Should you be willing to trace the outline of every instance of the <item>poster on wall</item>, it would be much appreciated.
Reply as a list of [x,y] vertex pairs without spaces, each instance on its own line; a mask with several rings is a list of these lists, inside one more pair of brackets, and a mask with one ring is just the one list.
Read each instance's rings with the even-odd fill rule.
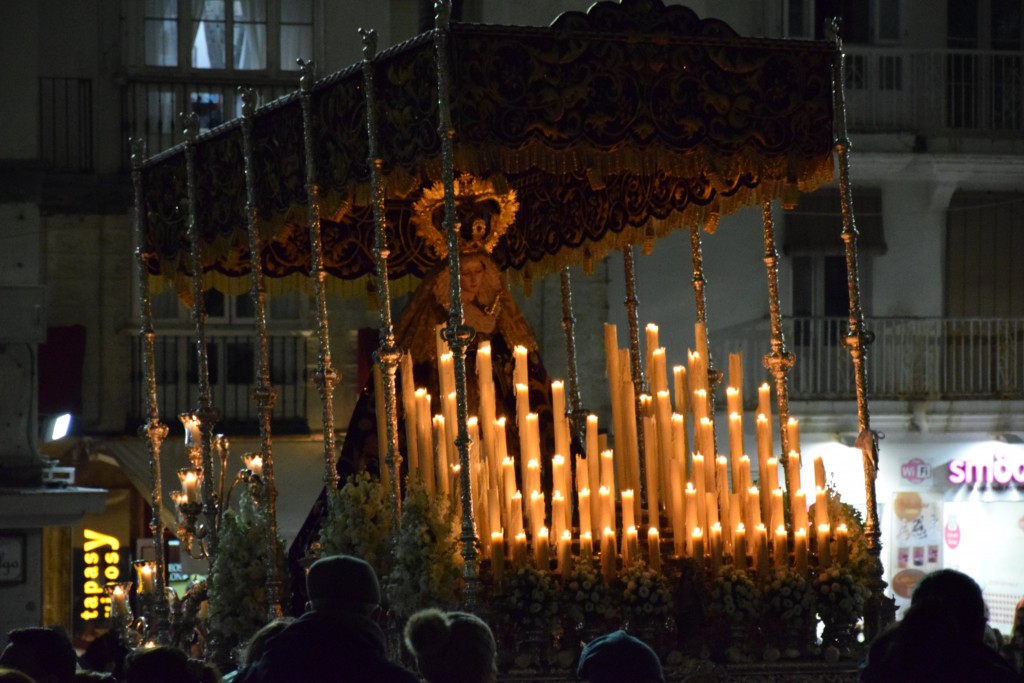
[[904,491],[893,494],[890,520],[892,525],[889,536],[888,557],[885,566],[889,568],[889,583],[898,609],[909,605],[911,595],[918,582],[927,574],[943,567],[943,543],[942,539],[943,503],[941,494],[928,492]]
[[974,578],[982,588],[989,611],[991,626],[1008,635],[1011,630],[1015,605],[1024,595],[1024,523],[1024,501],[979,501],[968,500],[946,502],[943,509],[942,537],[945,566],[963,571]]

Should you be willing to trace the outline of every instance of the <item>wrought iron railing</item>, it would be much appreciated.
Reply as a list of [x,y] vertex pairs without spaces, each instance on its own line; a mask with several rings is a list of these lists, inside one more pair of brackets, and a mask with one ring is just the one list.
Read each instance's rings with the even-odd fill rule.
[[[870,318],[865,327],[876,336],[869,348],[868,379],[869,398],[888,400],[973,400],[1024,399],[1024,318]],[[851,400],[855,393],[851,359],[847,348],[842,342],[848,327],[847,318],[791,317],[784,320],[784,331],[788,349],[795,354],[796,362],[789,374],[790,400]],[[728,367],[728,353],[742,351],[744,366],[745,401],[756,401],[756,385],[769,379],[760,359],[769,349],[769,331],[766,323],[721,333],[712,339],[712,355],[716,367]]]
[[92,79],[85,78],[63,78],[41,77],[39,81],[39,153],[41,165],[52,170],[82,172],[92,171],[94,166]]
[[[227,334],[211,333],[208,337],[208,357],[213,404],[221,411],[220,423],[242,431],[250,430],[254,433],[258,426],[258,408],[251,395],[255,382],[255,359],[258,352],[258,338],[253,334]],[[308,334],[268,334],[270,359],[271,383],[277,393],[273,416],[277,432],[308,431],[307,406]],[[160,332],[156,338],[154,362],[157,380],[157,398],[163,420],[171,425],[177,423],[175,415],[196,409],[198,397],[195,339],[190,332]],[[141,340],[133,338],[131,403],[129,411],[129,425],[142,424],[148,412],[141,361]]]
[[[241,114],[241,101],[237,91],[239,85],[256,89],[259,104],[263,104],[298,90],[298,77],[292,82],[256,83],[237,79],[229,81],[166,79],[131,79],[122,88],[122,122],[127,136],[145,138],[147,153],[153,155],[184,141],[184,136],[178,117],[179,112],[194,112],[199,116],[200,132],[211,129],[222,123],[238,118]],[[126,136],[123,158],[127,167],[128,153]]]
[[937,135],[1017,137],[1024,131],[1024,55],[1018,51],[932,50],[846,46],[847,69],[846,95],[849,126],[852,132],[884,132],[903,131],[923,135]]

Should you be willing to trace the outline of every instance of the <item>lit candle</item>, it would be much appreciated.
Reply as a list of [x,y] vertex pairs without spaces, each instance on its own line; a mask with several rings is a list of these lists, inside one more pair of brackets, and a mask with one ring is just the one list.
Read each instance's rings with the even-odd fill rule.
[[[762,517],[759,505],[760,494],[757,487],[752,486],[747,489],[747,503],[745,507],[746,512],[745,523],[752,527],[755,527],[764,521]],[[769,518],[767,521],[770,522]]]
[[823,525],[828,525],[830,522],[828,511],[827,491],[821,487],[817,487],[815,491],[815,506],[814,515],[815,527],[819,527]]
[[503,577],[504,565],[504,547],[503,532],[499,531],[492,531],[491,536],[491,564],[493,577],[496,583],[500,583]]
[[622,491],[620,495],[621,501],[621,512],[622,528],[627,529],[634,525],[635,521],[633,504],[634,500],[634,492],[630,488]]
[[815,481],[815,486],[817,487],[826,488],[826,473],[822,456],[818,454],[813,457],[813,462]]
[[594,528],[592,520],[591,497],[589,488],[583,488],[578,494],[579,527],[581,532],[592,531]]
[[602,575],[606,584],[610,585],[614,583],[617,574],[616,565],[616,549],[615,532],[609,527],[605,527],[602,537],[601,554]]
[[544,494],[534,489],[531,494],[529,513],[531,527],[534,537],[538,534],[540,529],[545,526],[545,499]]
[[111,616],[116,619],[123,621],[129,617],[130,612],[127,593],[130,583],[117,583],[110,587],[111,605]]
[[541,491],[541,478],[539,461],[536,459],[530,459],[527,464],[527,474],[525,484],[527,490],[534,491]]
[[520,387],[527,387],[529,382],[528,359],[528,351],[526,347],[521,345],[516,345],[513,350],[514,360],[514,383],[516,387],[517,396],[521,391]]
[[739,490],[748,490],[752,485],[752,481],[750,460],[749,456],[744,454],[739,458],[740,472],[740,485]]
[[263,473],[263,460],[261,454],[249,452],[242,455],[242,457],[245,468],[249,470],[253,476],[261,477]]
[[593,536],[591,531],[583,531],[580,536],[580,556],[581,560],[588,561],[593,558]]
[[569,428],[566,411],[566,405],[564,389],[564,383],[560,380],[554,380],[550,384],[552,399],[553,431],[555,454],[565,457],[571,454],[570,447]]
[[599,504],[600,513],[599,520],[602,530],[606,527],[613,527],[615,519],[614,510],[614,501],[612,497],[611,492],[607,487],[601,486],[598,491]]
[[758,414],[765,416],[766,420],[770,422],[772,412],[771,409],[771,392],[769,384],[766,382],[760,385],[758,389]]
[[[729,490],[728,477],[728,460],[723,456],[718,456],[715,460],[718,504],[720,508],[720,518],[727,521],[731,519],[731,498]],[[729,526],[730,531],[735,527]]]
[[565,504],[565,499],[561,492],[556,490],[552,492],[551,519],[551,526],[552,534],[556,539],[560,539],[562,532],[567,530],[568,526],[565,522],[565,512],[567,508]]
[[678,365],[673,367],[673,377],[675,397],[674,412],[685,416],[689,411],[689,391],[687,379],[687,371],[685,366]]
[[670,489],[672,510],[671,519],[673,550],[674,556],[682,556],[685,552],[686,538],[684,534],[685,526],[685,490],[683,482],[683,467],[682,463],[673,459],[670,470]]
[[848,529],[846,523],[840,523],[836,529],[836,554],[837,562],[842,565],[846,564],[849,558],[849,546]]
[[701,528],[697,526],[691,533],[690,538],[692,550],[691,553],[693,557],[697,559],[700,564],[699,566],[703,567],[703,559],[705,555],[704,547],[703,532]]
[[733,535],[733,565],[742,570],[747,570],[746,530],[744,524],[740,523],[735,529]]
[[201,446],[201,436],[200,423],[198,417],[189,413],[183,413],[179,416],[185,429],[185,446],[188,448],[196,448]]
[[152,595],[155,591],[155,581],[156,565],[154,561],[142,560],[136,560],[133,564],[138,576],[138,593],[142,595]]
[[663,391],[668,392],[667,368],[664,348],[656,348],[651,352],[650,365],[650,383],[652,390],[656,394]]
[[[599,423],[597,415],[588,415],[586,430],[586,451],[587,457],[586,470],[589,477],[585,487],[596,491],[602,484],[600,471],[601,459],[598,427]],[[594,495],[591,500],[590,519],[595,520],[599,519],[598,498]],[[581,526],[581,530],[587,530],[592,527],[585,529]],[[593,531],[597,531],[597,527],[593,527]]]
[[711,561],[712,573],[717,574],[722,562],[722,532],[720,523],[716,522],[710,528]]
[[546,526],[542,526],[535,535],[533,540],[534,558],[536,567],[541,570],[550,570],[550,547],[549,532]]
[[705,467],[704,456],[700,453],[695,453],[692,455],[693,481],[696,491],[696,500],[700,502],[697,510],[698,520],[698,527],[707,528],[707,514],[705,502],[706,498],[706,478],[704,472]]
[[522,498],[521,492],[517,490],[513,495],[511,499],[510,512],[510,528],[514,539],[520,532],[524,532]]
[[[795,418],[789,417],[787,424],[788,448],[791,453],[795,451],[798,459],[801,452],[800,443],[799,421]],[[794,456],[790,455],[791,459]]]
[[780,487],[778,473],[779,471],[777,458],[773,457],[769,457],[767,461],[767,482],[771,491]]
[[[502,461],[501,471],[504,496],[504,507],[508,514],[511,514],[511,508],[513,504],[513,498],[517,491],[516,486],[515,463],[513,458],[509,457],[505,457]],[[509,517],[506,523],[512,519]]]
[[431,434],[429,446],[433,452],[439,491],[446,497],[451,496],[450,468],[448,458],[448,449],[445,443],[447,433],[444,416],[439,414],[431,417]]
[[806,529],[808,526],[808,516],[806,500],[806,495],[802,489],[791,493],[791,501],[792,503],[791,516],[794,528],[802,528]]
[[[783,491],[780,487],[771,491],[770,521],[773,526],[784,525],[784,510]],[[794,528],[799,527],[795,519],[791,521]]]
[[200,476],[198,471],[193,468],[181,468],[178,473],[182,489],[183,496],[186,502],[191,504],[199,502],[199,486]]
[[522,531],[515,535],[514,540],[512,558],[514,567],[518,570],[526,566],[527,560],[527,538],[525,532]]
[[818,526],[817,531],[817,539],[818,561],[820,567],[827,568],[831,566],[831,547],[830,549],[831,536],[830,525],[826,523]]
[[623,561],[624,567],[639,559],[638,540],[638,531],[635,526],[631,526],[626,529],[625,536],[625,542],[622,549]]
[[731,412],[729,416],[729,433],[730,459],[732,467],[733,481],[733,485],[734,489],[740,489],[745,488],[747,484],[742,479],[740,475],[741,471],[741,459],[745,457],[744,452],[742,418],[741,412]]
[[806,528],[798,528],[794,533],[794,559],[795,571],[801,576],[806,576],[808,571],[807,552],[807,533]]
[[755,529],[755,541],[756,545],[755,560],[755,568],[759,577],[763,580],[767,579],[769,566],[767,532],[764,524],[759,524]]
[[771,478],[769,465],[772,443],[770,424],[766,415],[762,413],[756,417],[757,453],[759,476],[758,484],[762,494],[762,515],[768,515],[768,493],[777,487],[770,486]]
[[613,451],[609,449],[604,449],[600,455],[600,487],[605,487],[610,491],[615,489],[615,468],[614,455]]
[[784,568],[788,566],[788,539],[786,530],[784,526],[780,524],[775,528],[773,540],[774,565],[779,568]]
[[648,544],[648,551],[649,559],[648,564],[651,569],[656,572],[660,572],[661,568],[660,541],[660,535],[657,528],[652,526],[649,530],[647,538]]
[[572,572],[571,535],[570,531],[566,530],[559,536],[557,552],[557,568],[560,574],[563,583],[566,581]]
[[[698,507],[696,495],[696,491],[692,483],[687,482],[684,493],[686,522],[686,529],[690,532],[698,528],[702,528],[699,522]],[[695,554],[691,544],[689,549],[690,555]]]

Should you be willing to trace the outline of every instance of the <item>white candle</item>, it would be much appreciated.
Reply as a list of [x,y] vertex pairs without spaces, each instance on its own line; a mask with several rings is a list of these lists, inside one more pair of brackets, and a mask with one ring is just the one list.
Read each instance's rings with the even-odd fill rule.
[[656,572],[660,572],[661,568],[660,543],[660,535],[657,528],[652,526],[648,531],[647,542],[648,540],[648,551],[649,559],[648,564],[651,569]]
[[522,531],[515,535],[512,551],[513,566],[518,570],[526,566],[527,560],[527,535]]
[[450,468],[448,458],[448,451],[445,441],[447,432],[444,415],[434,415],[431,421],[431,446],[434,456],[439,491],[446,496],[451,496],[451,487],[449,479]]
[[592,532],[594,528],[592,519],[591,496],[589,488],[585,488],[578,492],[579,526],[581,533],[586,532]]
[[556,538],[560,538],[563,531],[568,530],[569,526],[565,522],[565,514],[568,506],[565,505],[565,499],[561,492],[557,490],[552,492],[551,526],[552,535]]
[[533,542],[535,566],[541,570],[550,570],[550,549],[549,532],[547,527],[541,526],[535,534]]
[[814,513],[815,527],[820,527],[823,525],[828,525],[830,522],[828,511],[827,491],[821,487],[817,487],[815,491],[815,509]]
[[692,532],[690,537],[691,541],[691,555],[701,561],[702,561],[705,555],[704,547],[703,532],[701,528],[697,527]]
[[628,566],[639,558],[638,541],[638,532],[635,526],[630,526],[625,531],[625,541],[622,550],[623,562],[624,566]]
[[591,531],[583,531],[580,536],[580,558],[583,560],[588,561],[593,558],[593,535]]
[[562,582],[565,582],[572,572],[571,535],[570,531],[565,529],[559,537],[557,552],[557,568],[561,575]]
[[528,357],[528,351],[526,347],[521,345],[516,345],[513,350],[514,360],[514,382],[518,394],[520,390],[520,385],[524,386],[528,386],[529,382]]
[[634,514],[634,492],[630,488],[622,491],[620,495],[621,505],[621,512],[622,528],[627,530],[630,526],[634,526],[635,519]]
[[493,577],[496,583],[500,583],[503,577],[504,563],[504,547],[503,532],[499,531],[492,531],[491,536],[491,564]]
[[826,523],[817,526],[817,545],[819,566],[823,568],[827,568],[831,566],[831,550],[830,546],[831,536],[830,525]]
[[607,585],[613,584],[617,577],[616,564],[617,557],[616,548],[615,532],[609,527],[605,527],[602,534],[601,557],[602,576]]
[[838,563],[842,565],[846,564],[849,558],[848,529],[846,523],[840,523],[836,529],[836,554]]
[[716,522],[710,528],[711,533],[710,536],[711,555],[712,573],[717,574],[721,566],[722,558],[722,533],[720,523]]
[[200,479],[198,471],[192,468],[181,468],[179,471],[179,478],[182,488],[183,497],[186,503],[199,503],[199,483]]
[[763,524],[759,524],[755,529],[755,568],[759,578],[763,580],[767,578],[769,567],[768,549],[767,530]]
[[673,367],[673,377],[675,397],[674,412],[685,415],[689,412],[689,389],[687,379],[687,371],[685,366],[679,365]]
[[733,531],[733,565],[742,570],[746,570],[747,565],[746,530],[744,525],[740,522]]
[[807,554],[807,533],[806,528],[797,528],[794,533],[794,559],[795,571],[801,576],[807,576],[808,569]]
[[779,568],[783,568],[787,567],[789,563],[788,558],[788,539],[786,530],[783,525],[779,525],[775,528],[774,535],[773,551],[774,555],[774,565]]

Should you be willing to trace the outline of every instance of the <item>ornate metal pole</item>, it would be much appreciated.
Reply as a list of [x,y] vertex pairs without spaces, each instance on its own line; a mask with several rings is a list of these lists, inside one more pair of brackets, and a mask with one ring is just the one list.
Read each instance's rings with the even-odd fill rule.
[[799,466],[791,467],[789,461],[788,425],[789,413],[788,381],[787,374],[795,361],[794,355],[786,350],[781,317],[778,278],[778,253],[775,247],[773,214],[770,202],[762,204],[763,234],[765,249],[764,261],[766,265],[769,297],[771,332],[771,352],[762,357],[763,366],[770,371],[774,379],[777,399],[779,429],[782,449],[780,460],[784,468],[787,488],[791,495],[800,488],[799,481]]
[[158,597],[156,601],[155,627],[158,641],[162,642],[169,637],[167,605],[165,590],[166,562],[163,543],[164,529],[162,518],[162,485],[160,459],[161,448],[169,430],[168,426],[160,421],[156,387],[155,342],[151,301],[149,294],[148,277],[144,256],[145,234],[143,217],[145,209],[142,175],[142,162],[145,156],[145,143],[142,138],[130,140],[131,148],[132,174],[135,207],[134,224],[136,246],[135,250],[141,323],[139,333],[143,346],[142,360],[147,390],[148,420],[140,429],[140,434],[147,438],[149,447],[152,489],[151,493],[152,515],[149,526],[154,540],[154,556],[156,567],[154,586]]
[[630,337],[630,356],[631,376],[634,389],[634,402],[639,468],[640,500],[646,501],[646,461],[643,406],[641,396],[647,393],[648,389],[640,354],[639,341],[638,302],[636,287],[633,250],[632,246],[626,246],[623,250],[626,297],[624,301],[626,306]]
[[387,242],[383,183],[381,177],[383,161],[378,152],[377,111],[375,83],[373,73],[373,62],[377,48],[377,36],[375,31],[359,29],[363,42],[363,56],[362,69],[365,87],[367,126],[369,145],[369,155],[368,162],[371,170],[372,200],[375,228],[374,255],[376,275],[376,289],[380,320],[379,347],[375,355],[382,372],[386,421],[387,446],[386,465],[390,473],[390,486],[389,493],[393,518],[393,529],[397,531],[400,527],[401,513],[400,472],[402,459],[398,443],[398,427],[395,377],[400,359],[400,352],[395,339],[392,317],[387,261],[390,253]]
[[199,418],[201,438],[201,463],[202,471],[201,494],[205,526],[197,534],[205,548],[205,554],[212,568],[216,556],[218,541],[219,500],[215,490],[213,459],[213,428],[219,418],[219,412],[213,407],[209,377],[209,370],[205,323],[206,322],[200,240],[196,216],[195,142],[199,126],[198,116],[193,112],[180,114],[185,140],[186,173],[188,200],[188,236],[191,246],[193,306],[192,315],[195,331],[198,366],[198,407],[195,414]]
[[[703,323],[706,339],[708,328],[706,310],[706,296],[705,291],[706,281],[703,271],[702,246],[700,235],[700,226],[693,224],[690,228],[690,241],[693,272],[691,281],[695,297],[695,303],[696,323]],[[724,373],[713,366],[713,361],[709,349],[707,358],[702,360],[706,363],[708,378],[708,415],[712,422],[712,433],[715,453],[717,454],[717,437],[714,428],[715,403],[714,398],[715,389],[722,379]],[[717,214],[712,214],[711,221],[717,221]]]
[[[562,307],[562,325],[565,337],[568,377],[569,414],[573,434],[581,445],[585,442],[587,411],[582,408],[578,379],[578,372],[575,342],[575,324],[576,320],[573,312],[570,271],[568,266],[562,266],[560,276]],[[571,462],[573,491],[575,491],[575,459],[567,452],[564,456]]]
[[[313,63],[299,60],[300,74],[300,101],[302,110],[306,184],[311,255],[311,265],[310,276],[314,281],[319,349],[315,381],[321,399],[325,464],[324,483],[329,493],[337,489],[339,481],[336,464],[333,395],[340,376],[332,365],[325,288],[326,273],[323,263],[319,193],[316,176],[311,90],[314,82]],[[327,495],[329,509],[333,504],[333,496]]]
[[241,124],[246,187],[246,212],[250,261],[251,297],[253,302],[258,339],[257,384],[252,393],[258,409],[264,486],[269,561],[266,576],[268,619],[283,617],[281,563],[276,510],[277,491],[274,475],[272,447],[271,421],[277,394],[271,383],[266,311],[266,289],[261,259],[262,243],[259,233],[255,200],[255,173],[252,144],[252,118],[255,108],[255,90],[251,88],[239,88],[243,104]]
[[466,389],[466,350],[476,331],[464,324],[460,277],[459,237],[456,223],[453,154],[454,131],[451,122],[449,91],[449,73],[448,36],[451,7],[450,0],[435,0],[436,23],[433,37],[437,62],[439,118],[438,132],[442,143],[442,177],[444,188],[444,225],[447,244],[451,305],[449,323],[443,334],[452,352],[456,385],[457,435],[455,442],[459,453],[462,512],[462,531],[460,537],[464,561],[465,595],[465,608],[471,612],[477,609],[479,587],[478,582],[476,539],[473,518],[469,454],[470,439],[467,428],[468,412]]
[[875,487],[878,467],[878,448],[877,435],[870,427],[870,417],[868,408],[866,363],[868,348],[875,336],[865,328],[860,296],[857,238],[858,234],[853,213],[850,174],[850,141],[848,137],[845,98],[845,65],[838,19],[832,18],[826,22],[826,32],[834,43],[832,78],[835,118],[835,146],[838,162],[841,210],[843,226],[842,236],[846,256],[849,308],[849,327],[843,342],[849,349],[854,368],[859,432],[856,443],[862,452],[865,481],[866,513],[864,534],[870,559],[870,585],[872,596],[865,613],[865,635],[870,640],[880,633],[894,618],[894,606],[892,600],[884,597],[885,582],[882,577],[880,530]]

